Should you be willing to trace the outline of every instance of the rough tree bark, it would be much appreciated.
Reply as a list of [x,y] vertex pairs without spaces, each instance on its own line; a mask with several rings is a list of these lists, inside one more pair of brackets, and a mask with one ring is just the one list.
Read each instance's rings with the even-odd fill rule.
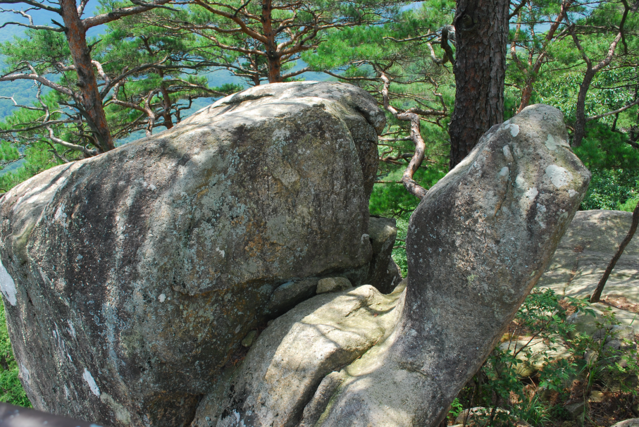
[[506,64],[509,5],[509,0],[457,0],[457,10],[454,21],[457,53],[454,69],[456,84],[456,97],[454,109],[449,128],[451,143],[450,165],[452,170],[473,148],[482,136],[490,127],[503,121],[504,87]]
[[65,32],[73,62],[76,68],[78,79],[77,85],[80,89],[83,115],[94,133],[97,140],[97,144],[103,152],[113,149],[114,145],[102,104],[102,100],[94,71],[89,48],[86,41],[86,33],[87,29],[78,14],[77,7],[75,0],[60,0],[61,14],[66,28]]
[[262,4],[262,14],[261,18],[264,34],[266,40],[264,44],[266,50],[268,61],[268,78],[270,83],[282,82],[281,73],[281,57],[279,53],[276,38],[276,33],[273,28],[272,17],[273,8],[271,0],[264,0]]

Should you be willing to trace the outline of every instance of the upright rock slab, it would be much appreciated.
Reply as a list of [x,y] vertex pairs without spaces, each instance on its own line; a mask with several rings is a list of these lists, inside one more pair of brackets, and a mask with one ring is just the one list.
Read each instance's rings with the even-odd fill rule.
[[384,115],[366,92],[345,84],[308,82],[260,86],[220,100],[166,132],[127,145],[98,157],[53,168],[14,188],[2,198],[0,206],[0,277],[11,338],[26,392],[36,408],[114,426],[188,426],[199,401],[226,366],[232,365],[242,339],[264,321],[273,290],[292,281],[340,275],[359,285],[368,272],[372,246],[367,238],[369,197],[377,168],[376,132],[384,127]]
[[493,349],[525,297],[543,273],[587,189],[590,174],[569,148],[561,111],[548,106],[534,105],[500,126],[492,127],[468,157],[429,191],[412,216],[407,238],[408,279],[389,295],[382,295],[370,286],[315,297],[297,306],[266,329],[254,344],[239,370],[222,381],[200,406],[192,427],[217,426],[317,426],[437,427],[455,396]]
[[431,189],[411,217],[407,238],[408,278],[404,310],[399,324],[391,336],[348,367],[327,378],[332,391],[326,405],[319,417],[306,419],[302,425],[341,426],[437,426],[445,416],[447,408],[462,387],[481,365],[496,344],[521,303],[543,273],[586,191],[591,174],[570,150],[562,114],[559,110],[545,105],[533,105],[503,124],[490,129],[467,158]]

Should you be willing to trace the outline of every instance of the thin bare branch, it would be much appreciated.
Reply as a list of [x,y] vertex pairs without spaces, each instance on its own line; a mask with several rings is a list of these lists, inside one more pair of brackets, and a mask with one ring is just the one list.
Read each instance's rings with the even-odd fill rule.
[[407,190],[412,194],[421,199],[427,194],[427,190],[418,184],[413,178],[414,174],[421,165],[424,158],[425,150],[425,143],[421,135],[420,128],[420,116],[414,113],[400,112],[391,105],[389,101],[389,92],[390,80],[385,72],[381,72],[380,76],[383,82],[383,87],[382,91],[384,108],[400,120],[411,122],[411,138],[415,145],[415,151],[411,160],[402,177],[402,182]]
[[97,150],[93,149],[89,149],[83,146],[77,145],[63,140],[55,136],[53,131],[51,127],[47,126],[46,128],[49,133],[49,138],[56,143],[75,151],[79,151],[90,157],[98,154]]
[[639,99],[636,99],[636,100],[616,110],[605,113],[599,115],[587,117],[586,120],[587,121],[595,120],[601,118],[611,115],[613,115],[624,111],[634,106],[639,104]]
[[119,8],[106,13],[86,18],[81,21],[85,29],[84,30],[117,20],[123,17],[137,14],[156,8],[166,8],[164,5],[171,2],[171,0],[158,0],[151,3],[145,3],[137,1],[131,1],[137,6]]

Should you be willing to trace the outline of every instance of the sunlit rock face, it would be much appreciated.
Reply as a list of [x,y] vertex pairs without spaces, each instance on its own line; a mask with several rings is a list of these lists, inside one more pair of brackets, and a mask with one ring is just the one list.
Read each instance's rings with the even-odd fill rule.
[[385,296],[369,285],[333,294],[322,294],[308,300],[274,321],[259,337],[237,371],[221,380],[201,402],[192,426],[265,426],[336,427],[349,426],[400,427],[413,426],[436,427],[446,415],[451,402],[493,349],[524,299],[544,272],[560,240],[571,221],[587,189],[590,174],[569,148],[561,111],[545,105],[535,105],[486,133],[468,157],[430,190],[411,217],[407,238],[408,278],[392,293]]
[[384,126],[384,115],[369,94],[352,86],[336,83],[303,82],[260,86],[223,99],[163,133],[131,143],[101,156],[53,168],[14,188],[0,200],[0,279],[12,341],[27,394],[36,408],[114,426],[181,426],[191,423],[198,403],[222,371],[242,358],[240,341],[265,321],[270,299],[279,286],[312,278],[343,276],[357,286],[367,277],[372,248],[368,235],[368,202],[377,167],[377,134]]

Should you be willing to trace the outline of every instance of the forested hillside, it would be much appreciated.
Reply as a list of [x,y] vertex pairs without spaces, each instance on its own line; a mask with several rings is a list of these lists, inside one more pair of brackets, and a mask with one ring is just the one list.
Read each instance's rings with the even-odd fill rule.
[[[495,53],[487,48],[493,45],[475,33],[491,23],[476,18],[480,12],[464,0],[399,1],[395,0],[334,1],[328,0],[153,0],[59,0],[52,2],[0,0],[0,196],[28,178],[57,165],[100,155],[126,143],[167,130],[207,104],[251,86],[302,80],[335,80],[359,86],[371,94],[386,113],[387,125],[378,139],[379,169],[370,203],[370,214],[397,218],[399,235],[393,256],[406,277],[407,266],[404,242],[408,220],[423,195],[471,150],[480,135],[534,103],[548,104],[562,110],[569,133],[571,148],[593,175],[581,209],[634,210],[639,200],[639,0],[494,0],[481,3],[503,9],[503,22],[492,25],[493,36],[503,39],[503,49]],[[540,321],[546,334],[552,327],[569,336],[560,319],[543,313],[559,309],[564,318],[583,302],[562,302],[547,293],[537,294],[526,303],[529,311],[538,310],[533,319],[519,313],[520,324],[533,334]],[[5,377],[0,376],[5,400],[26,404],[6,340],[0,358]],[[520,416],[528,410],[530,423],[541,426],[550,419],[550,409],[531,397],[527,407],[520,406]],[[486,401],[509,393],[509,386],[518,393],[515,400],[529,393],[517,379],[500,377]],[[556,397],[567,391],[547,378],[547,393]],[[475,87],[491,84],[482,100],[471,98]],[[466,389],[464,405],[479,397]],[[460,399],[451,410],[461,413]],[[497,364],[489,371],[499,378]],[[485,105],[495,103],[495,112]]]

